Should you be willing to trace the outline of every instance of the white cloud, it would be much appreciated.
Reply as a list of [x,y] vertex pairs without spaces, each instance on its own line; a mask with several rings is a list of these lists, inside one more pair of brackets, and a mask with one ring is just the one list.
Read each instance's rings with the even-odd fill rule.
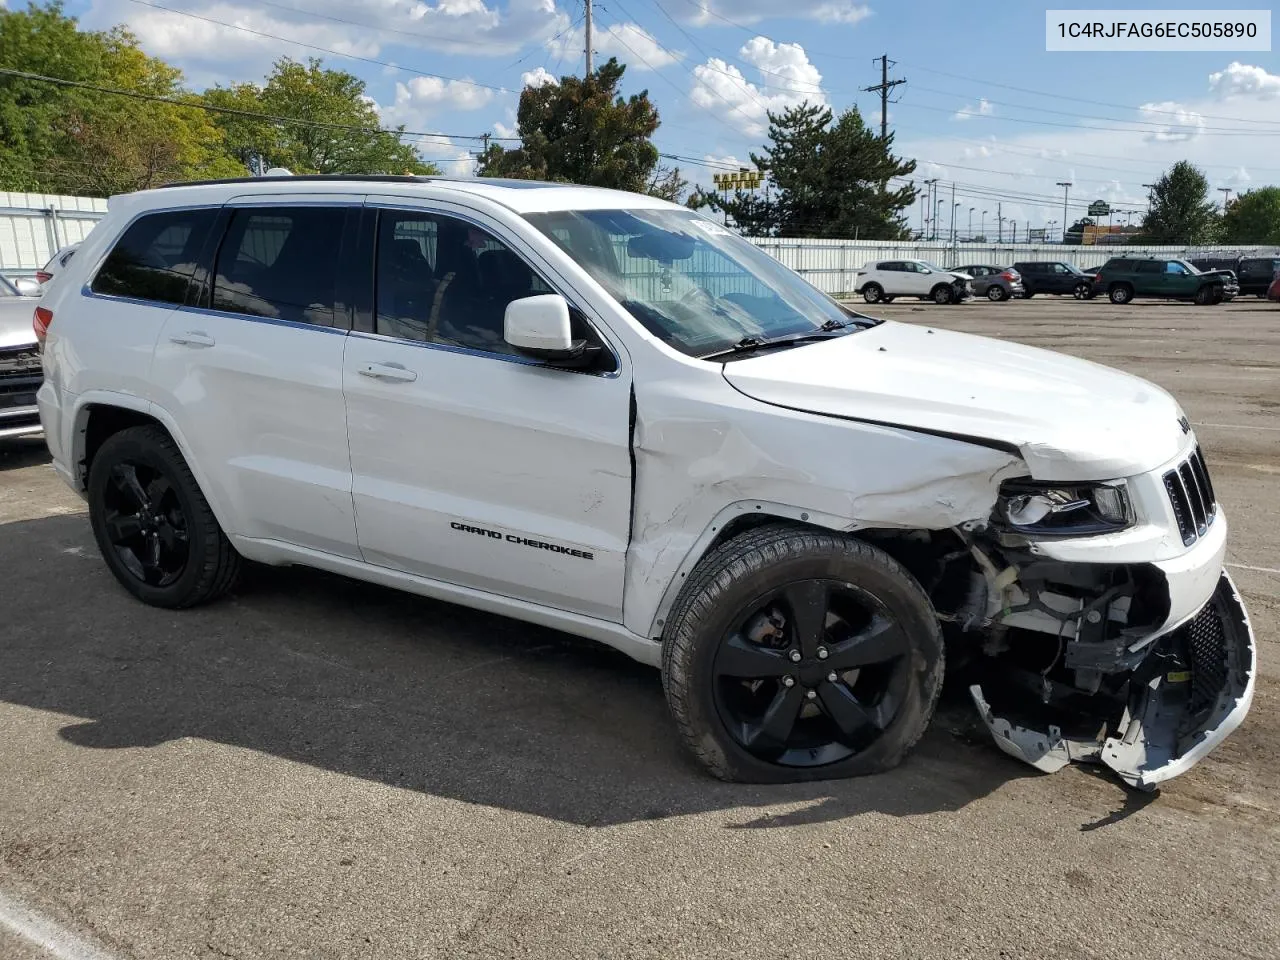
[[694,0],[695,9],[688,18],[700,26],[725,25],[715,14],[729,18],[735,22],[752,24],[764,19],[783,17],[853,25],[872,15],[872,10],[868,5],[847,0],[793,0],[783,3],[772,0]]
[[1280,76],[1270,73],[1262,67],[1233,62],[1224,70],[1209,74],[1209,86],[1212,94],[1221,99],[1237,96],[1252,96],[1264,99],[1270,99],[1280,96]]
[[[635,23],[615,23],[593,33],[593,50],[600,60],[615,56],[632,70],[641,71],[660,69],[678,61],[683,55],[663,47],[654,36]],[[584,31],[580,28],[567,31],[547,44],[549,50],[559,58],[582,57],[585,43]]]
[[493,129],[496,135],[499,139],[510,140],[519,136],[518,128],[515,126],[509,126],[500,121],[493,123]]
[[1194,139],[1202,133],[1205,123],[1203,115],[1174,101],[1144,104],[1139,108],[1144,120],[1165,124],[1162,128],[1145,134],[1148,141],[1172,142],[1184,142]]
[[[276,7],[264,8],[237,0],[216,0],[205,5],[194,0],[166,0],[177,9],[231,25],[225,26],[120,0],[94,0],[82,19],[85,28],[100,29],[123,23],[137,35],[144,49],[181,67],[195,86],[243,81],[265,75],[276,58],[286,54],[297,59],[318,55],[318,51],[294,45],[289,40],[363,57],[376,57],[386,47],[404,47],[485,57],[508,56],[531,43],[539,43],[569,25],[569,16],[551,0],[505,0],[505,5],[468,0],[308,0],[307,9],[292,12]],[[340,67],[346,61],[332,56],[327,65]],[[256,36],[242,27],[283,39]],[[358,69],[367,76],[369,68]]]
[[478,109],[487,105],[493,97],[493,90],[458,81],[445,81],[437,78],[413,77],[406,83],[396,83],[394,103],[380,107],[379,112],[385,124],[393,126],[402,124],[410,129],[423,129],[432,126],[431,117],[442,112]]
[[988,117],[994,114],[994,107],[992,103],[984,98],[980,98],[976,106],[966,105],[956,112],[952,119],[959,120],[966,120],[976,117]]
[[521,87],[538,87],[546,85],[556,85],[558,82],[556,78],[541,65],[534,70],[521,74]]
[[1238,187],[1246,187],[1251,183],[1253,179],[1248,170],[1242,166],[1224,178],[1224,182]]
[[424,158],[436,164],[444,174],[455,176],[468,176],[473,173],[476,161],[470,149],[464,148],[446,136],[425,138],[414,144]]
[[827,104],[820,72],[810,63],[802,46],[794,43],[778,43],[758,35],[740,49],[738,57],[760,71],[759,84],[749,82],[738,68],[718,58],[712,58],[694,68],[695,82],[690,96],[695,105],[719,113],[728,121],[741,127],[745,136],[756,137],[765,131],[768,111],[777,112],[806,101],[819,105]]

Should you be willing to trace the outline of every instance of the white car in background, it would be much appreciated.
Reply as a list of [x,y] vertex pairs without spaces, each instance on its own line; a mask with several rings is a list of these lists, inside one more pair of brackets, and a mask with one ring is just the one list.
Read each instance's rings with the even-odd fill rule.
[[36,272],[36,278],[42,289],[46,288],[55,275],[65,268],[74,255],[80,244],[74,243],[59,249],[49,260],[45,265]]
[[18,285],[6,278],[0,277],[0,442],[26,436],[39,436],[42,430],[36,404],[36,393],[42,381],[41,359],[33,326],[33,313],[40,297],[26,294]]
[[[184,185],[111,198],[108,214],[34,311],[46,378],[37,398],[56,472],[88,501],[88,521],[110,572],[142,602],[175,609],[210,601],[232,588],[243,559],[310,566],[588,636],[659,668],[676,727],[691,752],[719,778],[777,783],[884,771],[905,757],[931,718],[948,656],[966,663],[970,696],[1000,748],[1047,772],[1077,760],[1104,764],[1144,789],[1189,769],[1241,723],[1253,695],[1257,650],[1243,605],[1223,567],[1228,531],[1191,425],[1171,395],[1139,378],[1061,354],[851,312],[718,223],[658,198],[595,188],[498,179],[298,176]],[[952,292],[963,279],[931,267],[920,275]]]
[[856,276],[854,291],[862,295],[867,303],[889,302],[900,295],[932,300],[940,305],[958,302],[971,297],[971,277],[967,274],[947,270],[928,261],[913,259],[893,259],[868,262]]

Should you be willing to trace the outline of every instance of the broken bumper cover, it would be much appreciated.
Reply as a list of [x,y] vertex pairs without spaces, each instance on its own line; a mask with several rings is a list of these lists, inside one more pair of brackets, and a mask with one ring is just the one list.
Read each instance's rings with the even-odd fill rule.
[[1000,749],[1046,773],[1054,772],[1072,761],[1102,763],[1114,770],[1130,786],[1147,790],[1188,770],[1224,740],[1241,723],[1252,702],[1256,673],[1256,644],[1246,610],[1230,577],[1223,571],[1213,596],[1191,620],[1161,640],[1133,673],[1128,704],[1116,722],[1101,729],[1095,739],[1067,738],[1057,726],[1031,730],[994,714],[979,685],[970,686],[970,695]]

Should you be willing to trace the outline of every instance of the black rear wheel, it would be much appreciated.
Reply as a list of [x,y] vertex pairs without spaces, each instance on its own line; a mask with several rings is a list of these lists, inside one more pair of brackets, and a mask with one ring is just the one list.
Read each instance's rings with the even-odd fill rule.
[[883,290],[877,283],[868,283],[863,288],[862,293],[865,302],[873,304],[879,302],[883,295]]
[[213,599],[232,586],[240,569],[240,558],[223,533],[172,437],[157,425],[125,429],[107,439],[92,460],[88,486],[90,520],[99,548],[111,572],[130,592],[148,604],[172,608],[187,607]]
[[872,546],[835,534],[779,525],[759,528],[721,546],[701,563],[671,613],[664,650],[664,684],[672,711],[685,743],[716,776],[736,781],[777,782],[851,776],[883,770],[898,763],[927,727],[942,678],[943,648],[931,605],[914,579],[887,555]]

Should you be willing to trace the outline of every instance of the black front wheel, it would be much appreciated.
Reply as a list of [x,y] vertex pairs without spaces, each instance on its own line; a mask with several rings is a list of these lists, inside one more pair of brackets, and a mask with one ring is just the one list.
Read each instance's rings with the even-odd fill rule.
[[132,593],[144,602],[161,607],[182,608],[212,600],[230,587],[239,573],[240,559],[222,531],[172,437],[157,425],[126,429],[108,438],[93,458],[88,483],[89,515],[97,544],[111,572]]
[[1073,295],[1076,299],[1081,300],[1091,299],[1093,295],[1092,285],[1088,283],[1082,282],[1076,285],[1073,290]]
[[842,535],[782,525],[768,525],[727,542],[702,561],[671,612],[664,642],[663,677],[669,704],[685,744],[712,773],[721,779],[754,782],[782,782],[845,777],[881,771],[897,765],[922,734],[930,720],[943,675],[943,644],[931,604],[917,582],[891,557],[869,544]]

